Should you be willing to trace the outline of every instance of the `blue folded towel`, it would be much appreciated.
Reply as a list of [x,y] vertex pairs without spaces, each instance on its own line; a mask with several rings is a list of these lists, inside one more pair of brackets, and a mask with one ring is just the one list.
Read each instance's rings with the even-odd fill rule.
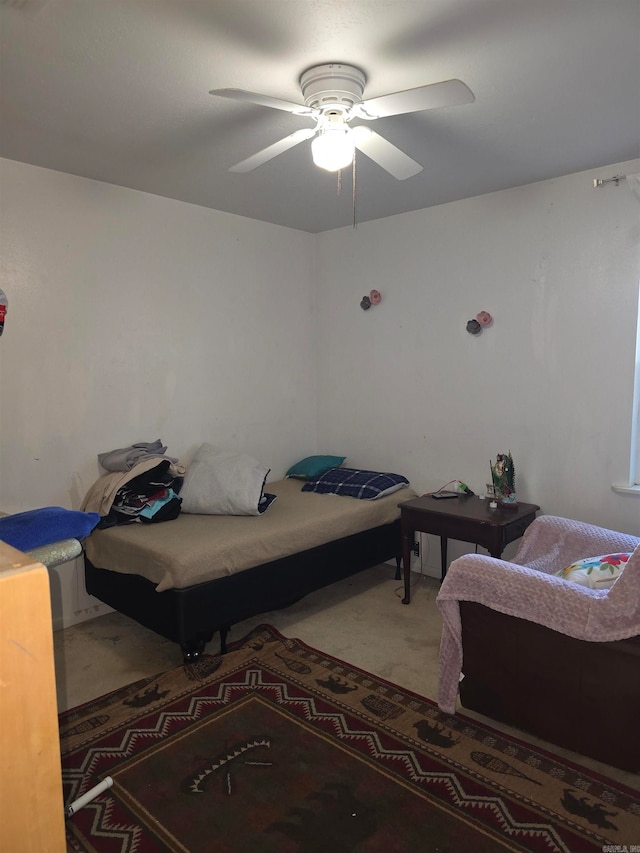
[[22,551],[26,551],[66,539],[85,539],[100,521],[99,513],[70,510],[60,507],[45,507],[42,508],[0,517],[0,540]]

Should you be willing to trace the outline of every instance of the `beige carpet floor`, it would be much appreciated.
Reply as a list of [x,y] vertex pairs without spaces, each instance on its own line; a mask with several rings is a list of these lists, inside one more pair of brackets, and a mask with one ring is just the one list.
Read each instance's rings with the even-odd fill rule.
[[[227,640],[239,639],[260,623],[269,623],[286,636],[298,638],[307,644],[433,700],[437,696],[438,656],[441,621],[435,602],[440,583],[436,579],[414,573],[411,605],[403,606],[401,583],[393,579],[394,568],[385,564],[366,571],[310,595],[287,609],[263,614],[234,626]],[[58,632],[54,635],[59,711],[66,710],[136,680],[161,672],[182,662],[180,648],[118,613],[111,613]],[[547,744],[527,735],[463,709],[463,713],[534,744],[549,748],[573,761],[640,790],[640,777]],[[216,635],[205,651],[217,653],[220,641]]]

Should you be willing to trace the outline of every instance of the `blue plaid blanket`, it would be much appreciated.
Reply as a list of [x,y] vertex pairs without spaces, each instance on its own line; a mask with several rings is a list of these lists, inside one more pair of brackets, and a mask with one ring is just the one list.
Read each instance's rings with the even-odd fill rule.
[[398,490],[409,485],[409,481],[402,475],[347,468],[333,468],[316,478],[308,481],[302,486],[302,491],[313,492],[324,494],[334,494],[368,500],[373,500]]

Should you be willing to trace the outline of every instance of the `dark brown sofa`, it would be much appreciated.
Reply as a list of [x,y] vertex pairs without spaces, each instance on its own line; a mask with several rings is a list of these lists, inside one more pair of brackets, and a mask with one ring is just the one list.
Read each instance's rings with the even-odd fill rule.
[[461,601],[460,605],[464,658],[460,697],[461,706],[529,732],[548,741],[623,769],[640,772],[640,636],[609,642],[590,642],[573,638],[527,620],[506,615],[474,602]]
[[[443,617],[438,706],[447,713],[456,713],[456,698],[465,707],[581,754],[633,772],[640,772],[640,537],[561,517],[540,516],[529,526],[511,563],[480,554],[469,554],[452,561],[436,601]],[[556,575],[579,560],[624,552],[631,554],[618,577],[608,585],[589,588]]]

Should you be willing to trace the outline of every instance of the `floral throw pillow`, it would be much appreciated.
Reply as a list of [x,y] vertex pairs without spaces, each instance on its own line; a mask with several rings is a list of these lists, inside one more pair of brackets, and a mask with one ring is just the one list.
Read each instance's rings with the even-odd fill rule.
[[557,576],[574,583],[594,589],[607,589],[611,587],[624,568],[632,553],[617,553],[582,559],[557,572]]

